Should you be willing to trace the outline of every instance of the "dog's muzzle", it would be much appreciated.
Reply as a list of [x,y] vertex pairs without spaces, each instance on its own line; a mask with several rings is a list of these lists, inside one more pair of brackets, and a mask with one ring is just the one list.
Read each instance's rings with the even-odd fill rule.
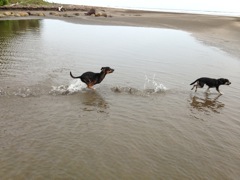
[[112,69],[108,72],[111,73],[115,72],[114,71],[114,69]]

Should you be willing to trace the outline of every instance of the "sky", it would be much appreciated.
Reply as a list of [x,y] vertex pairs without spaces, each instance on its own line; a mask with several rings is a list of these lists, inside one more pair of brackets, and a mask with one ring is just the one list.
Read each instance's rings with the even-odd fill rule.
[[231,12],[240,12],[239,0],[46,0],[49,2],[61,3],[66,4],[72,4],[96,6],[115,7],[127,8],[146,9],[157,9],[162,10],[160,9],[173,10],[182,10],[203,11],[210,11]]

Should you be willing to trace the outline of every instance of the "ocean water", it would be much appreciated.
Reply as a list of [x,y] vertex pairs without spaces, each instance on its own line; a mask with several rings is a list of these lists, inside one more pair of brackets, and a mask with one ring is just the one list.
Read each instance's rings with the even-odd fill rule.
[[[240,122],[239,118],[240,100],[239,96],[240,86],[239,74],[240,62],[237,58],[215,47],[206,45],[196,39],[189,33],[177,30],[154,28],[84,25],[68,23],[56,20],[23,20],[19,21],[0,21],[0,155],[1,159],[0,168],[0,178],[5,179],[238,179],[240,163]],[[195,92],[191,90],[190,83],[203,76],[218,78],[227,78],[233,83],[229,86],[221,86],[220,90],[225,94],[220,96],[215,89],[211,89],[211,93],[205,93],[206,87]],[[90,90],[78,79],[72,79],[69,74],[70,70],[76,77],[87,71],[99,72],[103,66],[109,66],[116,70],[111,74],[107,75],[101,84],[94,86],[95,90]]]

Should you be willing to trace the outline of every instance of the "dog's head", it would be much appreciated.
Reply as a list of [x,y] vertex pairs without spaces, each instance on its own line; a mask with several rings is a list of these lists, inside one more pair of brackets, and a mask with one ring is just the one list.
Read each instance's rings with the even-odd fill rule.
[[109,74],[113,72],[115,70],[110,68],[111,67],[102,67],[101,70],[102,71],[106,74]]
[[232,83],[227,79],[221,78],[219,79],[218,80],[219,84],[224,85],[230,85]]

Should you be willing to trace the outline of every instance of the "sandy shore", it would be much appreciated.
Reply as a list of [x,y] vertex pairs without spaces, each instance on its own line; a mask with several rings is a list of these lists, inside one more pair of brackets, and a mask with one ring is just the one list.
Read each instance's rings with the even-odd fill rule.
[[[89,16],[84,15],[90,7],[85,7],[77,10],[67,10],[64,12],[57,12],[57,15],[52,15],[53,11],[43,10],[45,11],[36,11],[46,14],[42,17],[31,16],[25,17],[6,17],[0,18],[0,20],[19,19],[30,19],[34,18],[45,19],[55,19],[62,20],[73,23],[87,24],[92,25],[103,25],[126,26],[151,27],[158,28],[166,28],[186,31],[190,33],[199,40],[208,45],[214,46],[219,48],[239,58],[240,58],[240,53],[239,49],[240,45],[240,17],[232,17],[220,16],[206,15],[175,13],[155,12],[147,11],[129,10],[109,8],[100,7],[96,8],[96,12],[107,14],[107,17],[99,16],[101,17]],[[8,10],[0,10],[0,14],[1,13]],[[30,12],[35,13],[35,10]]]

